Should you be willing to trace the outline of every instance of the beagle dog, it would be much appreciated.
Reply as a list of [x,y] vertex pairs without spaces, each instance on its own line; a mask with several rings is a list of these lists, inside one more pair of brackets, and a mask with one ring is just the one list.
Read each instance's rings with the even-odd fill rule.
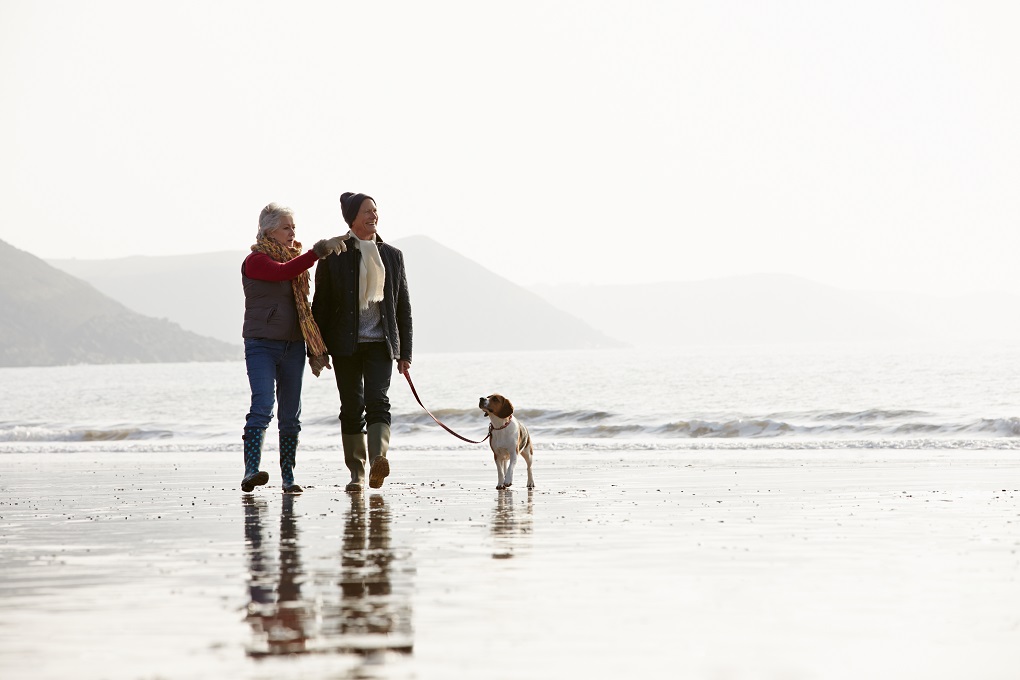
[[513,473],[519,454],[527,464],[528,481],[527,486],[530,490],[535,486],[532,472],[533,450],[532,444],[527,427],[513,417],[514,407],[508,399],[498,393],[479,398],[479,407],[490,420],[489,441],[497,469],[497,489],[509,488],[513,482]]

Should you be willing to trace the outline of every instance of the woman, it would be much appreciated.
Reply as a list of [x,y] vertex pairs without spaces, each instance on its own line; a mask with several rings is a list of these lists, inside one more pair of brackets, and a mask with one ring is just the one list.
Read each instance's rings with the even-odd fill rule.
[[295,240],[295,226],[292,210],[271,202],[260,213],[257,240],[241,267],[245,301],[243,332],[247,372],[251,389],[251,405],[244,430],[244,476],[240,487],[246,493],[268,482],[269,474],[259,470],[264,435],[273,415],[274,392],[279,401],[280,464],[284,493],[300,493],[303,489],[294,482],[293,470],[295,466],[301,410],[300,394],[306,352],[315,377],[330,364],[319,331],[311,316],[308,298],[310,276],[308,271],[317,260],[346,249],[341,236],[318,241],[308,253],[301,254],[302,245]]
[[388,393],[394,360],[401,375],[410,368],[412,347],[412,319],[402,252],[383,242],[376,232],[379,214],[374,199],[364,194],[346,192],[341,197],[342,215],[350,228],[346,250],[327,257],[317,265],[312,311],[333,361],[341,405],[340,414],[342,442],[346,464],[352,475],[346,491],[362,491],[368,464],[370,487],[379,488],[390,471],[386,456],[390,437],[391,414]]

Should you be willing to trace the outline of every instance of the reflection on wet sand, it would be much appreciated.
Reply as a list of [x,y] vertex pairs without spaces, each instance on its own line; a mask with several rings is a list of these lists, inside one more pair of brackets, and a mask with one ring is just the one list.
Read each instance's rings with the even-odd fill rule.
[[410,653],[413,648],[411,594],[413,572],[408,555],[395,553],[391,545],[391,515],[383,496],[373,495],[366,501],[363,494],[351,494],[350,509],[346,516],[338,565],[335,556],[317,563],[329,565],[307,574],[302,565],[302,549],[327,546],[302,546],[294,505],[298,496],[283,495],[277,561],[270,560],[263,538],[267,502],[260,497],[244,496],[245,535],[249,569],[249,603],[247,616],[253,635],[247,654],[256,657],[275,655],[330,652],[367,653],[386,651]]
[[323,605],[327,612],[335,610],[335,616],[328,616],[325,624],[334,629],[331,633],[347,641],[347,648],[353,651],[368,652],[382,649],[410,654],[413,646],[410,597],[410,574],[400,558],[391,548],[391,515],[384,498],[379,495],[369,496],[367,513],[364,494],[350,494],[351,507],[346,520],[341,552],[340,601]]
[[514,557],[514,548],[520,543],[519,538],[531,534],[533,526],[533,490],[527,489],[527,501],[522,510],[515,507],[513,492],[509,489],[498,492],[496,506],[492,515],[492,532],[495,538],[495,550],[492,555],[493,559],[508,559]]
[[250,600],[247,619],[252,627],[256,639],[262,643],[258,648],[248,650],[253,655],[272,655],[302,653],[306,651],[308,637],[305,626],[311,618],[308,603],[302,600],[300,580],[302,572],[296,524],[293,512],[293,496],[289,494],[284,496],[280,524],[279,555],[276,567],[268,560],[263,545],[263,528],[261,519],[267,508],[266,500],[246,495],[243,501],[245,516],[245,536],[249,559],[249,590]]

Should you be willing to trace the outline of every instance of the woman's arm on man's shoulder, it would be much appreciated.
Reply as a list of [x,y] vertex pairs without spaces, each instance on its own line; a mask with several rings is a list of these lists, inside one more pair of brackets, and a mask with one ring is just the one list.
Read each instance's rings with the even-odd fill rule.
[[277,282],[290,280],[296,277],[313,266],[318,259],[314,251],[309,251],[285,263],[277,262],[264,253],[254,251],[247,259],[245,265],[245,275],[253,279]]

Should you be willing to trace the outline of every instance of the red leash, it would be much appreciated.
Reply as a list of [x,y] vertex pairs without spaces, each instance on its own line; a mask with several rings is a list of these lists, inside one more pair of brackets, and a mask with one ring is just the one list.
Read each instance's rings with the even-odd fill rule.
[[412,392],[418,403],[434,421],[450,434],[466,442],[474,444],[480,444],[487,440],[491,434],[491,426],[490,432],[486,437],[481,440],[476,441],[470,440],[462,436],[455,432],[439,420],[425,407],[417,393],[410,376],[408,369],[403,373]]

